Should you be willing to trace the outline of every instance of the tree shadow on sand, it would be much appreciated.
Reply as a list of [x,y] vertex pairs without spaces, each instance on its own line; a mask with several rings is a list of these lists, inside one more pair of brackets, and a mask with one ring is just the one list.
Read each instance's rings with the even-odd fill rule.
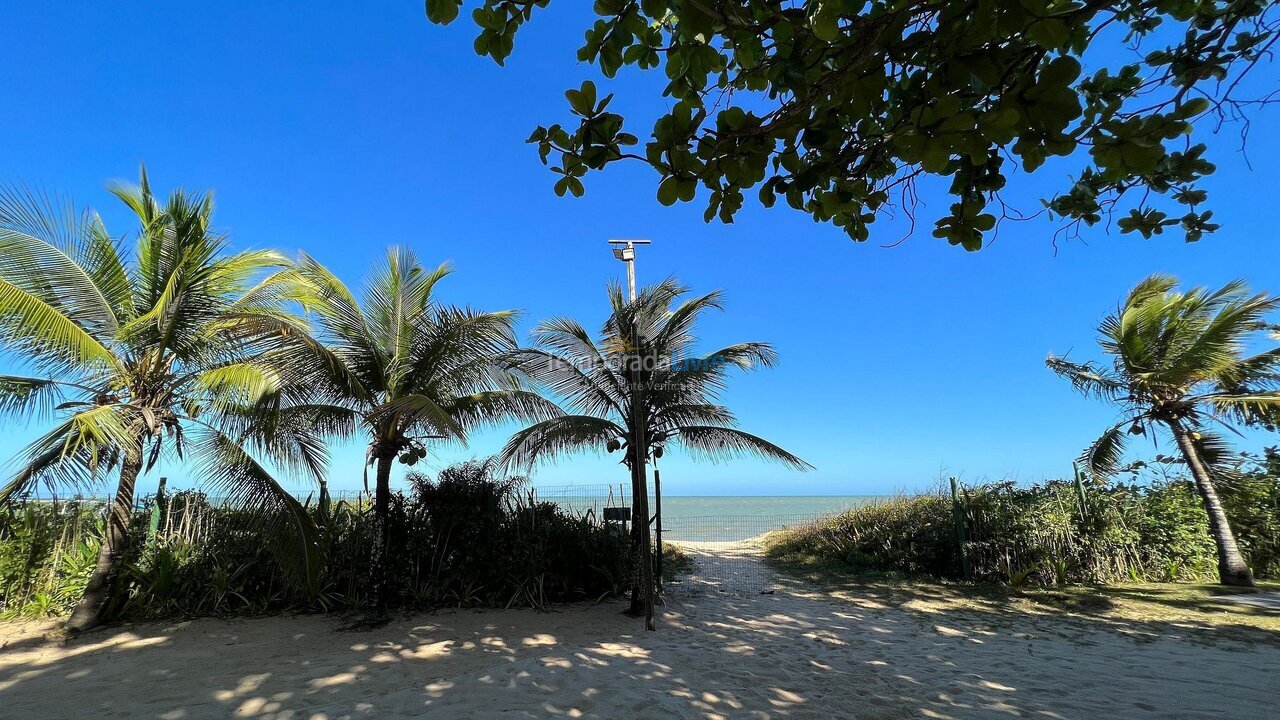
[[338,620],[320,616],[154,623],[112,628],[65,644],[31,643],[8,648],[0,657],[0,703],[9,717],[48,718],[123,715],[170,720],[211,717],[294,718],[472,717],[677,718],[980,718],[1221,717],[1221,697],[1231,697],[1233,718],[1265,717],[1270,668],[1280,661],[1276,632],[1193,643],[1192,634],[1217,632],[1172,621],[1125,623],[1106,616],[1106,608],[1063,616],[1059,608],[1030,613],[993,598],[941,600],[930,586],[861,583],[835,588],[777,575],[752,554],[710,552],[698,555],[703,571],[669,587],[656,634],[620,614],[621,602],[563,606],[554,611],[457,611],[395,619],[382,628],[338,633]]

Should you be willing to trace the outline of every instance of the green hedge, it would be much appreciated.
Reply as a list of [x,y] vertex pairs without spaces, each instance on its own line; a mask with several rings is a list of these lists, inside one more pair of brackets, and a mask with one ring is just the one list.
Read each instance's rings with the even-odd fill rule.
[[[974,580],[1048,584],[1138,581],[1215,580],[1216,554],[1199,497],[1190,483],[1179,481],[1088,488],[1083,500],[1074,483],[1052,481],[1022,488],[1010,483],[984,485],[963,491],[962,500],[967,529],[966,547]],[[769,556],[793,562],[833,564],[856,573],[897,573],[958,580],[963,574],[952,499],[948,492],[897,499],[853,510],[834,518],[773,534],[766,545]],[[1242,549],[1258,577],[1280,577],[1280,479],[1258,471],[1221,482],[1219,490]]]
[[[551,503],[531,502],[516,482],[493,479],[482,465],[472,463],[443,470],[436,479],[411,476],[412,491],[394,495],[390,515],[389,583],[399,608],[428,609],[449,606],[536,606],[621,593],[629,580],[628,539],[589,516],[567,513]],[[186,492],[166,497],[157,513],[154,498],[134,514],[124,571],[119,576],[110,616],[132,618],[250,613],[286,610],[326,611],[364,608],[370,600],[368,574],[373,514],[368,502],[337,502],[328,507],[308,507],[319,528],[323,564],[320,593],[307,593],[265,544],[260,519],[249,512],[211,504],[202,494]],[[0,510],[0,614],[42,616],[66,613],[80,596],[96,557],[103,528],[102,504],[41,502]]]

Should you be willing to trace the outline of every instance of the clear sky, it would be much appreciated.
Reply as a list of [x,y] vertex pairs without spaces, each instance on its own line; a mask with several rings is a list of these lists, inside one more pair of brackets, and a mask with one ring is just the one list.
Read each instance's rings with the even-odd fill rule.
[[[642,283],[674,274],[698,291],[725,290],[729,308],[701,328],[708,349],[747,339],[773,342],[782,355],[780,368],[739,377],[724,399],[749,429],[808,459],[818,470],[802,475],[750,460],[700,466],[679,455],[664,461],[664,487],[674,494],[874,494],[930,487],[945,473],[969,479],[1033,479],[1068,473],[1071,460],[1114,418],[1112,409],[1080,397],[1043,367],[1048,351],[1094,358],[1093,327],[1135,281],[1154,271],[1172,272],[1191,284],[1218,284],[1243,275],[1257,288],[1280,291],[1280,251],[1275,240],[1277,163],[1275,110],[1255,115],[1247,164],[1233,126],[1210,139],[1219,171],[1207,185],[1221,232],[1193,245],[1173,236],[1145,240],[1096,227],[1081,240],[1054,245],[1050,221],[1006,224],[992,246],[971,255],[929,236],[931,221],[897,247],[885,248],[908,232],[904,221],[877,222],[870,242],[860,245],[780,204],[770,211],[748,202],[734,225],[703,224],[701,203],[664,208],[655,201],[656,178],[646,167],[620,167],[588,179],[586,198],[555,198],[550,175],[524,140],[535,125],[567,120],[563,90],[597,74],[574,57],[591,16],[586,2],[557,2],[522,31],[505,69],[471,53],[474,27],[464,21],[443,29],[426,22],[420,2],[6,3],[0,11],[0,178],[65,192],[100,210],[116,235],[135,230],[102,188],[108,178],[133,178],[144,160],[157,188],[215,189],[218,225],[241,247],[305,249],[354,284],[388,244],[409,244],[428,262],[452,261],[458,270],[441,291],[447,300],[490,309],[523,308],[523,331],[550,314],[572,314],[594,329],[605,317],[604,283],[623,271],[604,243],[611,237],[651,237],[637,264]],[[603,85],[642,140],[663,104],[660,77],[627,72]],[[627,478],[615,459],[584,456],[539,470],[535,480],[543,485],[617,483]],[[429,465],[496,452],[512,427],[476,436],[469,447],[436,449]],[[363,449],[337,448],[331,484],[337,491],[359,488]],[[1063,175],[1043,170],[1009,195],[1027,210],[1066,181]],[[39,428],[17,426],[4,430],[0,454],[9,457]],[[944,208],[948,198],[926,192],[925,216]],[[1242,444],[1255,449],[1272,438],[1252,437]]]

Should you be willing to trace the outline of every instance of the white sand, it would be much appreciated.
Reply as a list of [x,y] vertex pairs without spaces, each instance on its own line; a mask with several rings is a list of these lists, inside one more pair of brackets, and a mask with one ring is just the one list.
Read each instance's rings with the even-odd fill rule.
[[316,616],[152,624],[109,629],[63,646],[40,638],[52,624],[0,625],[0,718],[134,717],[176,720],[231,717],[321,719],[425,716],[441,718],[922,718],[1280,718],[1275,691],[1280,645],[1191,637],[1174,625],[1125,634],[1113,626],[1051,617],[1023,621],[976,616],[939,615],[874,599],[838,603],[772,576],[743,544],[695,551],[720,580],[693,578],[672,588],[657,633],[644,633],[638,621],[622,616],[620,602],[564,607],[556,611],[453,611],[401,620],[376,630],[340,632],[338,619]]

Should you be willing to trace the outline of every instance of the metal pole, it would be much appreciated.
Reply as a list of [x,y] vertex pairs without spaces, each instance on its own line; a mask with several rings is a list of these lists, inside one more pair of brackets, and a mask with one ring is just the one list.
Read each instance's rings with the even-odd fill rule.
[[654,464],[655,516],[656,546],[657,544],[656,569],[656,580],[660,588],[661,586],[663,577],[662,573],[663,565],[661,486],[659,469],[655,458]]
[[[633,480],[638,482],[638,487],[633,488],[634,509],[633,516],[644,523],[639,532],[643,557],[640,569],[644,603],[645,625],[647,630],[656,630],[656,622],[654,611],[654,585],[653,574],[656,564],[648,555],[652,550],[651,543],[646,463],[647,457],[646,433],[644,427],[646,420],[640,400],[643,389],[639,380],[640,367],[634,367],[631,372],[631,408],[633,432],[629,442],[632,455],[632,466]],[[610,240],[615,257],[627,264],[627,274],[629,302],[634,303],[637,296],[634,265],[636,244],[650,244],[650,240]],[[629,362],[642,363],[641,341],[633,321],[629,341],[634,355],[625,359]],[[659,542],[659,557],[661,549]]]
[[634,302],[636,298],[636,286],[635,265],[634,252],[629,243],[628,248],[631,252],[629,258],[626,260],[629,292],[629,301]]

